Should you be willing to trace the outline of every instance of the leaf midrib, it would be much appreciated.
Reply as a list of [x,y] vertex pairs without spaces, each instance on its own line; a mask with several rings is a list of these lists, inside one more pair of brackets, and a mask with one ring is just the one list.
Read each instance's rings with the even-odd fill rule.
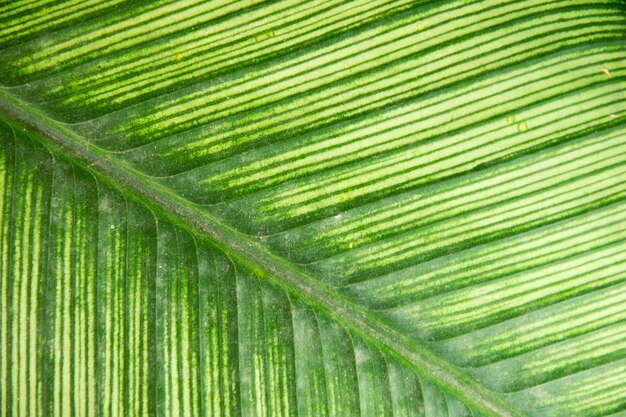
[[485,388],[463,371],[418,342],[409,338],[386,324],[362,307],[351,302],[333,288],[318,281],[297,266],[275,255],[259,243],[223,223],[215,217],[124,162],[96,147],[86,139],[0,87],[0,117],[16,129],[21,129],[31,133],[34,138],[56,155],[90,172],[97,178],[115,188],[201,239],[217,246],[231,256],[245,264],[262,277],[266,277],[277,285],[346,326],[354,330],[371,343],[390,353],[422,375],[450,391],[476,410],[493,417],[527,417],[524,413],[505,401],[496,393]]

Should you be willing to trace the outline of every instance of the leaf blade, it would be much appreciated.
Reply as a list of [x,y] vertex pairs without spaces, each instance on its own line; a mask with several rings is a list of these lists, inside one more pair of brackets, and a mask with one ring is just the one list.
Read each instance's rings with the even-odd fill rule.
[[[3,117],[33,130],[59,153],[90,169],[194,235],[208,236],[253,270],[277,279],[299,298],[322,308],[372,342],[384,344],[464,399],[506,414],[513,403],[530,414],[570,415],[575,410],[595,416],[620,409],[622,380],[603,363],[620,363],[621,349],[596,342],[612,319],[589,312],[598,296],[621,303],[620,246],[619,217],[597,220],[604,213],[620,214],[623,195],[623,47],[623,9],[616,0],[537,4],[533,2],[459,2],[407,5],[402,2],[360,3],[352,15],[341,5],[296,3],[277,12],[287,1],[237,10],[238,4],[217,5],[173,4],[146,11],[139,6],[125,11],[138,19],[155,18],[144,30],[129,20],[115,24],[116,13],[51,34],[51,48],[41,48],[36,39],[10,49],[3,73],[16,83],[29,82],[2,96]],[[213,33],[235,42],[183,54],[175,48],[197,45],[190,40],[200,33],[193,23],[218,23]],[[567,336],[556,337],[559,328],[540,314],[566,314],[571,306],[593,325],[568,319]],[[530,340],[506,327],[537,317],[543,340]],[[147,71],[132,45],[143,45],[146,56],[157,50],[164,67]],[[598,402],[585,397],[579,381],[605,374],[607,380],[597,385]],[[579,224],[594,218],[607,240],[581,236]],[[276,15],[280,26],[259,33],[252,22],[268,22]],[[544,238],[547,246],[536,245],[536,260],[520,245]],[[437,393],[437,412],[458,407]],[[453,272],[441,287],[435,270],[440,266]],[[537,359],[548,351],[560,359],[547,365]],[[503,263],[508,251],[527,266]],[[576,237],[575,248],[564,248],[563,239]],[[263,368],[268,380],[281,381],[275,372]],[[489,335],[490,344],[477,346],[480,335]],[[509,269],[501,272],[488,263],[495,260]],[[461,271],[456,256],[463,258],[470,271]],[[498,382],[490,381],[490,369],[500,371]],[[232,22],[248,22],[239,34]],[[91,38],[101,36],[94,49],[86,45]],[[461,347],[461,341],[472,343],[476,351]],[[189,405],[194,394],[176,401]],[[160,35],[145,29],[162,25]],[[54,118],[81,123],[65,126]],[[471,254],[479,254],[481,264],[472,263]],[[236,43],[251,55],[238,55]],[[570,357],[559,349],[578,351]],[[206,79],[192,79],[192,70]],[[257,403],[269,395],[255,395]]]

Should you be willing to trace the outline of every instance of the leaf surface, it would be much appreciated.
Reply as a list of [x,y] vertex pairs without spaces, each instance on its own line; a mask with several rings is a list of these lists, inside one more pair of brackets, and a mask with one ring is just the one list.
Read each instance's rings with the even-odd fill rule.
[[625,9],[622,1],[351,1],[80,2],[13,1],[0,6],[0,106],[2,149],[0,156],[1,262],[0,405],[1,415],[414,416],[622,416],[626,409],[626,262]]

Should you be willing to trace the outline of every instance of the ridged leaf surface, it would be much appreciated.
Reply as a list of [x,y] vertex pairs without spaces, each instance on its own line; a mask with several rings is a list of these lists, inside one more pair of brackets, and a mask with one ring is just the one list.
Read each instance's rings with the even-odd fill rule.
[[625,417],[626,411],[626,5],[622,0],[486,1],[331,0],[221,1],[17,0],[0,4],[0,416],[406,416]]

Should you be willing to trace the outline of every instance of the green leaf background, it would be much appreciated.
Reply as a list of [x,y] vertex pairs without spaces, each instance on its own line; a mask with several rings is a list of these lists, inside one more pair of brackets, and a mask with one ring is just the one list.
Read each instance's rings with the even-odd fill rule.
[[626,3],[620,0],[413,1],[403,0],[240,0],[236,1],[16,0],[0,4],[0,416],[219,416],[626,417]]

